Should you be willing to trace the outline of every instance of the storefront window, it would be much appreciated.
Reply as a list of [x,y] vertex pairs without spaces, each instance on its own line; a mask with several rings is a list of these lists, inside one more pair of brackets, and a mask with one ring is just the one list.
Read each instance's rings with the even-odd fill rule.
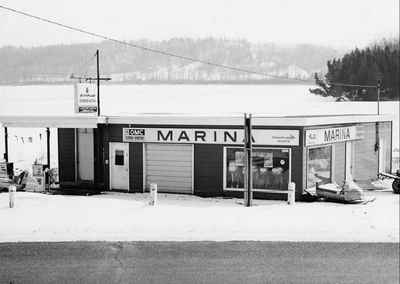
[[[252,166],[253,180],[253,188],[260,190],[266,189],[285,190],[287,189],[289,181],[289,149],[261,149],[253,148],[253,162]],[[243,148],[226,148],[226,158],[225,162],[226,170],[226,188],[231,189],[244,189],[244,155]]]
[[307,162],[307,188],[315,186],[315,183],[324,184],[332,182],[331,181],[332,146],[324,146],[323,147],[311,148],[308,149]]

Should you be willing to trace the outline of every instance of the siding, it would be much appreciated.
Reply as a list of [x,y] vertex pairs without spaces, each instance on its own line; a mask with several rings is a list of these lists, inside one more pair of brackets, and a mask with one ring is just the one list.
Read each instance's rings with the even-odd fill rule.
[[223,145],[218,145],[196,144],[194,147],[194,191],[196,195],[205,196],[217,196],[223,194]]
[[66,182],[68,183],[75,182],[75,129],[67,128],[58,128],[58,149],[59,171],[59,179],[61,185]]
[[130,143],[130,178],[130,191],[133,192],[143,192],[143,143]]

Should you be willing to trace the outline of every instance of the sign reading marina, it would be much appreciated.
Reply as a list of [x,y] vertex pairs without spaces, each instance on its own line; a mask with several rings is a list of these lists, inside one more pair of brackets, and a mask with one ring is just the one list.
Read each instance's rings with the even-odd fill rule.
[[97,114],[97,88],[96,84],[92,83],[78,83],[76,84],[75,85],[75,95],[74,100],[75,112],[78,113],[92,113]]
[[[191,143],[214,144],[243,144],[244,138],[244,133],[243,129],[199,129],[177,128],[123,128],[123,142],[145,142],[168,143]],[[253,144],[264,145],[284,145],[295,146],[299,145],[299,130],[270,130],[253,129]]]
[[327,144],[336,143],[354,140],[361,139],[360,134],[356,126],[350,126],[348,127],[328,128],[322,129],[318,129],[306,130],[306,146],[319,145]]

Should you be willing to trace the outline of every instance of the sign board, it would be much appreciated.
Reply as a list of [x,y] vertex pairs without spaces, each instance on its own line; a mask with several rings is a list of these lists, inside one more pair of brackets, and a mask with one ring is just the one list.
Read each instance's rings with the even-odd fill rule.
[[320,129],[316,129],[306,130],[305,135],[305,142],[306,146],[321,145],[349,141],[354,140],[361,139],[361,135],[356,126],[351,126],[347,127],[325,128]]
[[97,88],[96,84],[92,83],[78,83],[76,84],[75,85],[75,91],[74,102],[75,112],[78,113],[92,113],[97,114],[98,103],[97,102]]
[[[240,145],[244,143],[244,129],[211,129],[177,128],[123,128],[123,142],[145,142],[168,143],[183,143],[216,144],[231,144]],[[260,145],[274,145],[297,146],[299,145],[299,130],[288,130],[270,129],[266,130],[262,129],[253,129],[252,134],[253,144]]]

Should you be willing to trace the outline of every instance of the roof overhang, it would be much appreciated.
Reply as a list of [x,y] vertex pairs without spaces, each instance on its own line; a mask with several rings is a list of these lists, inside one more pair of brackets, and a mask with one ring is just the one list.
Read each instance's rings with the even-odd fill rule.
[[4,127],[15,127],[48,128],[46,127],[53,128],[97,128],[97,116],[92,116],[74,115],[72,116],[0,116],[0,125]]
[[[80,115],[66,116],[0,116],[0,126],[6,127],[61,128],[97,128],[98,123],[105,124],[124,124],[147,125],[179,125],[186,126],[190,125],[209,126],[213,125],[230,126],[242,126],[244,122],[243,116],[239,115],[228,115],[224,116],[210,115],[196,115],[156,114],[140,114],[129,116],[103,116],[99,117],[95,116]],[[324,125],[362,123],[389,121],[393,121],[393,115],[337,115],[315,116],[272,116],[254,115],[252,121],[252,126],[285,126],[302,127]]]
[[[104,116],[99,118],[99,123],[108,124],[165,125],[223,125],[242,126],[244,122],[244,118],[243,115],[228,115],[224,116],[208,115],[185,115],[167,114],[163,115],[157,114],[137,114],[139,115],[125,116]],[[370,115],[337,115],[315,116],[275,116],[253,115],[252,122],[252,126],[293,126],[298,127],[337,124],[366,123],[370,122],[393,121],[393,115]]]

